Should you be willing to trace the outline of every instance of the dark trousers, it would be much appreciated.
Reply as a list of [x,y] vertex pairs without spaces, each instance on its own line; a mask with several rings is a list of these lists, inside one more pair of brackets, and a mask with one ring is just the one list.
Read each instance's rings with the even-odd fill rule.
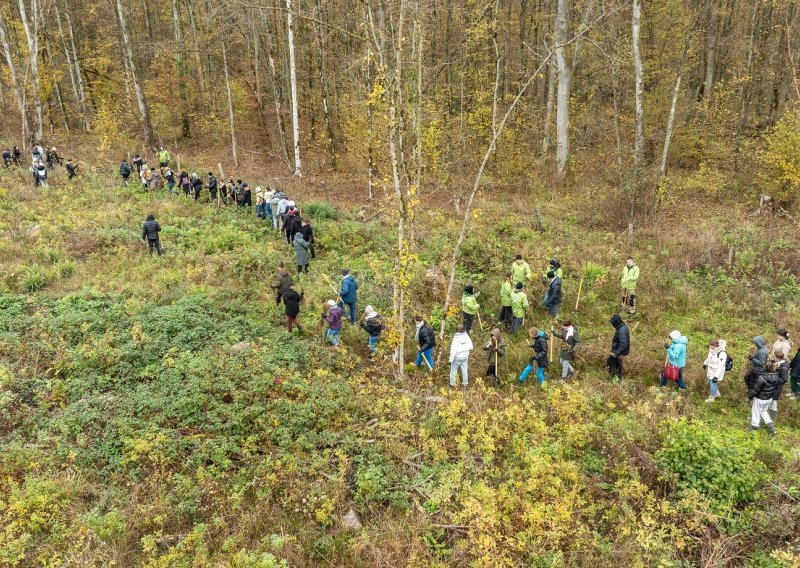
[[607,359],[607,365],[610,377],[617,376],[621,381],[623,377],[623,361],[622,357],[618,357],[614,355],[610,355]]
[[475,319],[475,314],[468,314],[462,311],[463,317],[463,324],[466,332],[468,333],[470,332]]
[[282,295],[279,291],[276,295],[276,305],[280,305],[280,304],[282,300],[283,294]]
[[499,316],[499,320],[508,328],[510,327],[513,321],[513,314],[511,306],[501,306],[501,308]]
[[293,326],[296,325],[299,332],[302,332],[302,328],[300,324],[297,320],[298,316],[294,316],[286,315],[286,320],[287,330],[291,333],[293,330]]
[[154,247],[157,252],[158,256],[162,256],[162,250],[159,239],[148,239],[149,253],[152,257]]
[[309,265],[307,264],[304,265],[297,265],[298,273],[298,275],[302,273],[304,269],[307,274],[309,270]]

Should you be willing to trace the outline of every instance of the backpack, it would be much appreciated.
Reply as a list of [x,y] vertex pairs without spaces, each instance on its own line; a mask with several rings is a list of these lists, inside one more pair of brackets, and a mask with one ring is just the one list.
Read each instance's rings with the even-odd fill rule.
[[725,373],[730,372],[733,368],[734,364],[734,360],[733,359],[727,352],[723,351],[720,353],[725,353],[726,357],[725,368]]

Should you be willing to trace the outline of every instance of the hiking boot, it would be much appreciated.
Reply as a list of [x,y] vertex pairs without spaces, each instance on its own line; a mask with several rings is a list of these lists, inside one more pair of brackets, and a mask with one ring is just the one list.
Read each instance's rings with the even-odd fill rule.
[[776,429],[773,423],[767,423],[766,426],[768,430],[770,435],[773,436],[776,434]]
[[759,427],[757,426],[753,426],[751,423],[746,429],[746,431],[758,431],[759,429]]
[[772,409],[768,410],[768,413],[773,423],[773,425],[776,421],[777,415],[777,411],[775,410],[770,410]]

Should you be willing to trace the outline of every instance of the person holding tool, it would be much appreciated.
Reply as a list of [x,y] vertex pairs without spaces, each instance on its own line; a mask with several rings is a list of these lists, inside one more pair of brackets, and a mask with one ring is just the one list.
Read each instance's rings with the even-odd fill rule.
[[418,343],[419,347],[416,359],[416,366],[421,367],[424,362],[429,371],[433,371],[434,360],[432,356],[434,347],[436,346],[435,335],[432,329],[422,317],[418,315],[415,316],[416,326],[415,339]]
[[494,328],[490,333],[489,341],[484,346],[484,350],[487,351],[488,365],[486,373],[486,378],[491,377],[494,386],[500,386],[499,371],[499,362],[501,357],[504,357],[506,349],[506,343],[499,328]]
[[622,291],[622,309],[625,310],[627,309],[629,314],[633,316],[636,312],[636,288],[640,273],[639,267],[635,263],[632,257],[628,257],[622,271],[621,283]]
[[480,294],[480,292],[475,293],[473,285],[469,285],[464,288],[462,298],[463,326],[466,333],[470,334],[476,315],[479,314],[480,305],[477,301],[477,298]]

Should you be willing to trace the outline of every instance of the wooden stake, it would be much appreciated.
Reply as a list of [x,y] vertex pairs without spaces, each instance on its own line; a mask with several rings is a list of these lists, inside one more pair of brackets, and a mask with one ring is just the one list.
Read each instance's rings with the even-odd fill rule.
[[584,280],[584,276],[582,276],[579,284],[579,288],[576,301],[575,308],[575,313],[577,313],[578,312],[579,304],[581,297],[582,287]]
[[480,313],[479,311],[475,313],[477,313],[477,317],[479,322],[480,330],[484,332],[484,328],[481,320]]
[[540,208],[536,208],[535,211],[536,220],[535,221],[535,227],[538,232],[543,232],[543,229],[541,221],[541,213]]
[[550,332],[551,330],[551,332],[549,340],[549,362],[553,364],[553,348],[554,338],[553,334],[554,328],[551,324]]
[[218,183],[217,194],[217,206],[219,207],[221,203],[221,196],[220,185],[221,183],[225,183],[224,176],[225,178],[223,168],[221,163],[218,163],[218,167],[220,174],[220,179]]

